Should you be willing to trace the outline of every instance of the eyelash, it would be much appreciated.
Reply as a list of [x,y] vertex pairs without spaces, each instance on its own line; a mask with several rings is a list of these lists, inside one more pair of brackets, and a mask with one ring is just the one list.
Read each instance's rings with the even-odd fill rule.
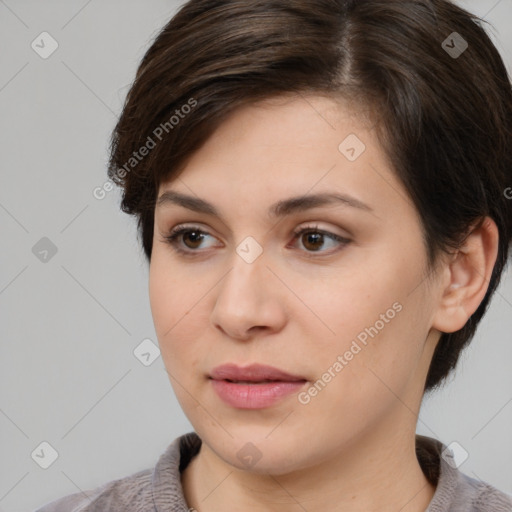
[[[208,233],[195,226],[178,226],[171,230],[169,234],[163,237],[163,241],[172,246],[173,250],[180,254],[191,257],[196,256],[200,253],[200,251],[191,249],[186,250],[179,246],[178,238],[182,235],[189,232],[194,232],[203,235],[208,235]],[[294,232],[294,241],[301,237],[305,233],[311,233],[324,235],[333,240],[340,243],[342,248],[349,244],[352,241],[348,239],[327,231],[319,229],[318,226],[306,226]],[[305,252],[315,258],[315,254],[325,255],[325,251],[307,251]]]

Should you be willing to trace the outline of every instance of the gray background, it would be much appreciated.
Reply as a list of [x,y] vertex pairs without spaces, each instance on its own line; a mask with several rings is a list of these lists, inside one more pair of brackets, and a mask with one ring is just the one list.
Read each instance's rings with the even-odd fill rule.
[[[0,76],[1,142],[0,233],[2,244],[0,267],[1,356],[0,361],[0,512],[30,511],[60,496],[88,489],[154,465],[159,456],[174,438],[193,429],[175,399],[160,356],[147,367],[134,356],[133,350],[147,337],[157,343],[148,300],[148,269],[137,240],[134,220],[119,210],[120,195],[116,188],[102,200],[95,199],[91,191],[105,182],[108,139],[138,63],[153,38],[182,2],[167,0],[135,1],[56,1],[0,0]],[[511,273],[509,269],[470,348],[464,355],[456,376],[442,391],[424,401],[417,432],[440,439],[447,444],[456,441],[470,454],[460,469],[512,494],[512,376],[511,367],[512,294]],[[493,36],[511,71],[512,67],[512,0],[459,2],[494,25]],[[60,46],[51,56],[43,60],[30,46],[43,30],[49,32]],[[31,249],[42,237],[48,237],[58,250],[43,263]],[[36,450],[44,440],[54,447],[60,456],[44,470],[34,460],[42,461],[50,453]],[[31,458],[34,449],[45,456]]]

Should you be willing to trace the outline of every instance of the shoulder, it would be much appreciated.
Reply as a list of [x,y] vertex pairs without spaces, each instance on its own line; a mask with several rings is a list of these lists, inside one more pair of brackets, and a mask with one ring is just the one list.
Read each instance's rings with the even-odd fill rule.
[[146,469],[123,478],[111,481],[93,489],[68,495],[51,502],[36,510],[35,512],[80,512],[121,511],[126,512],[135,511],[140,512],[153,511],[153,505],[151,485],[152,469]]
[[426,436],[416,435],[416,453],[423,471],[428,479],[437,488],[426,512],[512,512],[512,497],[504,492],[499,490],[488,483],[471,477],[461,471],[455,459],[453,450],[438,440]]
[[195,432],[190,432],[176,438],[161,455],[153,468],[142,470],[120,479],[111,481],[93,489],[71,494],[46,504],[34,512],[153,512],[157,510],[188,510],[183,494],[180,477],[180,472],[198,452],[201,445],[201,440]]
[[452,509],[456,512],[512,512],[512,496],[487,483],[470,477],[463,473],[459,472],[457,480],[457,484],[454,490]]

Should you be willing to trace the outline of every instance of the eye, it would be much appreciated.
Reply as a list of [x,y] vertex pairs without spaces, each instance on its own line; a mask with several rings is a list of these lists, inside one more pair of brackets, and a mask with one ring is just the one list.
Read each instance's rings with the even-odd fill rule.
[[[201,243],[205,238],[210,235],[196,226],[176,226],[169,234],[164,236],[164,241],[169,244],[179,253],[190,255],[192,252],[198,252],[194,250],[198,249]],[[180,242],[180,238],[188,249],[184,249]]]
[[[192,256],[199,253],[201,244],[209,234],[196,226],[176,226],[169,234],[164,236],[162,241],[171,245],[175,251],[181,254]],[[325,253],[326,251],[320,250],[327,240],[334,242],[334,246],[339,245],[344,246],[352,242],[348,239],[327,231],[318,229],[318,226],[307,226],[295,231],[293,241],[300,239],[304,248],[310,253]],[[185,244],[186,249],[181,245],[181,241]]]
[[317,225],[304,227],[294,233],[294,240],[299,239],[307,250],[307,252],[319,252],[324,253],[327,251],[317,250],[324,245],[326,240],[331,240],[331,242],[335,242],[333,246],[339,245],[343,246],[348,245],[351,241],[348,239],[327,231],[319,229]]

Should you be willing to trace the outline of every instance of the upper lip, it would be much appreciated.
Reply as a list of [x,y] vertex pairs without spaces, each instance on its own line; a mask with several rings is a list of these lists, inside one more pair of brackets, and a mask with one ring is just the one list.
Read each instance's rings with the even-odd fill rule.
[[271,366],[258,364],[253,364],[243,367],[238,366],[235,364],[230,363],[218,366],[213,369],[210,374],[210,378],[217,380],[256,381],[257,382],[265,380],[280,381],[301,381],[306,380],[304,377],[290,374],[277,368]]

